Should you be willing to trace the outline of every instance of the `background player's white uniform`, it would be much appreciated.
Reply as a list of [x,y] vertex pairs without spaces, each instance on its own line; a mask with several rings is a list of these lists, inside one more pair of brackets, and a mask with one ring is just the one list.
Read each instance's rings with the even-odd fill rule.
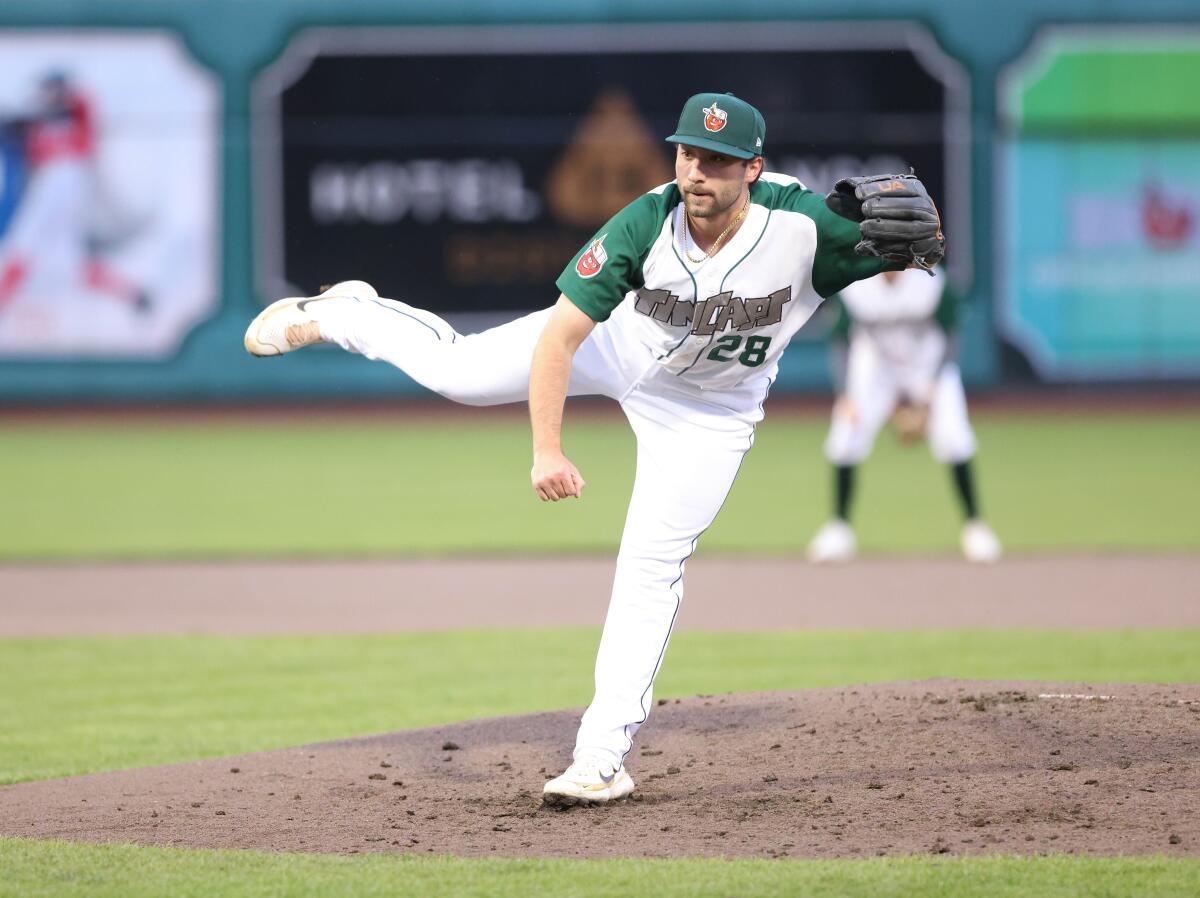
[[845,288],[840,295],[850,320],[848,353],[844,390],[835,408],[824,452],[833,464],[858,464],[869,455],[876,436],[901,401],[928,407],[928,436],[931,452],[940,463],[952,464],[969,460],[976,453],[976,439],[970,426],[960,370],[952,358],[949,333],[936,316],[947,289],[943,273],[933,279],[917,268],[860,281]]
[[[572,303],[598,323],[575,354],[568,393],[606,395],[619,402],[637,438],[637,470],[595,673],[596,692],[579,728],[575,755],[603,756],[614,769],[619,768],[652,704],[652,689],[682,598],[684,565],[721,506],[749,447],[783,348],[821,302],[856,279],[880,272],[885,263],[855,255],[859,226],[829,210],[821,197],[789,177],[764,174],[750,189],[750,206],[741,227],[717,255],[693,264],[684,249],[685,217],[678,187],[673,182],[645,194],[616,215],[573,260],[556,284]],[[318,323],[321,337],[349,350],[396,365],[426,387],[460,403],[486,405],[527,400],[532,353],[551,311],[545,310],[479,334],[462,336],[436,315],[376,295],[368,285],[359,285],[331,298],[309,300],[303,312]],[[268,328],[269,309],[252,327]]]
[[963,554],[972,561],[996,561],[1000,555],[1000,543],[988,526],[979,518],[970,463],[976,452],[976,438],[969,422],[961,374],[953,356],[951,329],[954,321],[956,301],[943,273],[933,278],[917,268],[899,272],[889,272],[850,284],[840,294],[848,340],[844,377],[825,444],[825,455],[835,467],[835,513],[809,544],[809,558],[817,562],[849,560],[856,553],[856,540],[848,519],[855,467],[868,457],[881,428],[900,404],[914,406],[935,459],[951,468],[966,519],[961,536]]

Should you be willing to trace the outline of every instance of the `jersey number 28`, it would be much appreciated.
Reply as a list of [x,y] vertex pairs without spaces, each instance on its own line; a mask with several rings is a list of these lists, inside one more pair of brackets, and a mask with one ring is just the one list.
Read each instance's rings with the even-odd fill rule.
[[[772,338],[765,336],[751,336],[745,340],[745,350],[735,357],[742,364],[748,367],[756,367],[764,362]],[[742,345],[742,336],[729,334],[721,337],[706,357],[710,360],[721,362],[728,362],[734,360],[734,355]]]

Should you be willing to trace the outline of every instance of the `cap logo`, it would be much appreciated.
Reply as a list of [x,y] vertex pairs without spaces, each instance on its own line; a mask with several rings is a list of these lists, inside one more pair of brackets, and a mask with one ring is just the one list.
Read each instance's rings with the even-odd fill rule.
[[702,110],[704,114],[703,125],[710,132],[719,132],[727,125],[727,111],[720,109],[715,101],[711,106]]
[[607,236],[607,232],[592,242],[588,249],[579,259],[575,267],[576,273],[582,278],[587,279],[595,276],[600,272],[607,260],[607,253],[602,244]]

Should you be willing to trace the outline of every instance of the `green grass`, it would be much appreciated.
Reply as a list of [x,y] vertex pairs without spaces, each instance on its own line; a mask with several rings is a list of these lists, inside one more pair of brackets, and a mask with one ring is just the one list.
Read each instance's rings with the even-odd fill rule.
[[[0,648],[0,783],[212,756],[484,716],[581,705],[590,695],[594,629],[312,637],[152,637],[2,640]],[[389,896],[523,898],[530,896],[705,898],[800,895],[810,898],[1110,898],[1147,895],[1182,898],[1200,893],[1200,862],[1160,858],[998,857],[963,859],[908,857],[858,861],[674,860],[466,860],[447,857],[378,856],[348,857],[92,845],[0,839],[0,898],[46,896],[153,898],[160,896]],[[1057,632],[1001,631],[679,634],[659,680],[659,696],[774,689],[935,676],[1170,682],[1200,680],[1199,632],[1191,631]]]
[[536,896],[695,898],[780,898],[786,896],[861,898],[1111,898],[1137,896],[1192,898],[1200,887],[1200,861],[1161,858],[993,857],[970,859],[907,857],[854,861],[676,860],[463,860],[447,857],[360,856],[351,858],[292,854],[102,846],[0,839],[0,897],[72,896],[134,898],[241,896],[420,896],[426,898],[530,898]]
[[[616,420],[568,422],[568,449],[590,480],[586,501],[542,507],[527,488],[528,437],[519,417],[462,421],[269,424],[6,425],[0,440],[5,512],[0,518],[0,558],[42,558],[550,552],[612,552],[618,539],[632,474],[633,440]],[[0,783],[222,755],[481,717],[584,705],[590,696],[594,629],[354,636],[222,638],[202,637],[0,640]],[[1064,898],[1078,896],[1191,896],[1200,893],[1200,863],[1159,858],[902,858],[847,862],[755,861],[491,861],[385,856],[346,858],[241,852],[205,852],[0,839],[0,896],[420,895],[424,896],[834,896],[952,898]],[[978,464],[987,513],[1012,550],[1200,550],[1200,473],[1192,454],[1200,439],[1200,415],[1188,415],[992,417],[976,421],[984,451]],[[936,676],[1101,681],[1200,682],[1200,631],[1053,632],[947,631],[735,634],[678,633],[657,686],[658,696],[779,689]],[[824,421],[777,418],[764,425],[731,498],[704,543],[705,552],[795,553],[826,514],[829,475],[820,455]],[[902,450],[886,435],[862,472],[858,518],[861,543],[870,552],[951,552],[957,521],[945,475],[922,450]]]
[[[617,544],[632,480],[633,440],[620,418],[567,420],[567,449],[590,482],[583,502],[539,504],[528,486],[528,430],[519,416],[485,415],[460,419],[231,423],[104,424],[91,427],[9,423],[0,437],[0,470],[5,471],[5,512],[0,518],[0,558],[151,557],[363,554],[613,552]],[[1200,413],[991,417],[976,420],[982,447],[978,467],[985,510],[1011,550],[1194,550],[1200,548],[1200,469],[1193,454],[1200,443]],[[702,543],[701,552],[791,553],[800,549],[828,512],[829,473],[820,453],[825,421],[777,415],[764,423],[726,507]],[[887,433],[862,471],[856,519],[866,551],[953,553],[958,522],[946,472],[921,448],[905,449]]]
[[[0,649],[0,783],[224,755],[484,717],[586,705],[591,696],[592,662],[599,635],[590,628],[312,637],[141,637],[3,640]],[[783,689],[940,676],[1131,682],[1200,682],[1200,634],[1196,631],[981,631],[710,633],[677,633],[655,689],[659,697]]]

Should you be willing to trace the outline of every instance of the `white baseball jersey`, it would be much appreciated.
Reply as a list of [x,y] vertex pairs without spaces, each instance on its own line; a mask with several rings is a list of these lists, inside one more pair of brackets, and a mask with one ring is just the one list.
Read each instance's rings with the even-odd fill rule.
[[738,231],[715,256],[696,263],[688,258],[701,255],[687,235],[681,192],[673,182],[650,191],[615,215],[580,252],[556,282],[561,292],[595,321],[609,321],[626,340],[629,352],[642,354],[675,375],[707,390],[733,388],[752,376],[773,371],[790,339],[823,301],[853,281],[876,274],[887,266],[879,259],[858,257],[852,248],[860,239],[859,226],[826,208],[823,198],[789,176],[765,173],[751,188],[748,214]]
[[950,358],[947,331],[953,322],[955,300],[943,273],[933,278],[915,268],[890,276],[880,276],[849,285],[839,294],[849,322],[848,334],[850,340],[843,402],[835,406],[831,428],[826,443],[827,458],[839,465],[857,464],[869,455],[878,431],[901,399],[930,405],[928,440],[935,458],[953,464],[969,459],[975,452],[975,437],[970,426],[960,372]]
[[840,295],[852,319],[857,323],[868,326],[927,321],[933,318],[942,300],[945,283],[939,270],[938,276],[930,277],[920,269],[911,269],[892,278],[875,278],[848,285]]

